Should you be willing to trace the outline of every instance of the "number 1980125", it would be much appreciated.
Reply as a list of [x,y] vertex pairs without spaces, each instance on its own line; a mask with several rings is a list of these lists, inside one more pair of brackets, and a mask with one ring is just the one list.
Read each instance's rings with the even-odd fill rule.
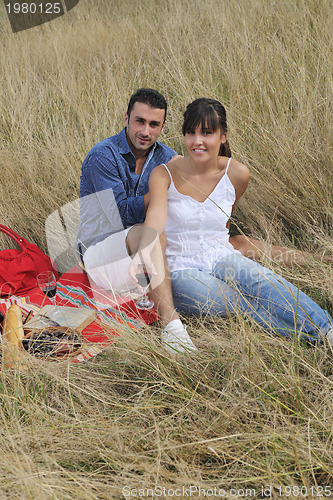
[[6,6],[8,14],[60,14],[62,11],[62,6],[60,2],[37,3],[29,3],[25,2],[21,4],[17,2],[13,4],[9,3]]
[[280,486],[276,489],[278,489],[279,496],[281,496],[285,498],[290,496],[297,497],[310,498],[308,497],[314,498],[318,497],[329,498],[332,496],[332,490],[330,486],[314,486],[309,487],[302,486],[304,487],[292,486],[294,487],[288,486]]

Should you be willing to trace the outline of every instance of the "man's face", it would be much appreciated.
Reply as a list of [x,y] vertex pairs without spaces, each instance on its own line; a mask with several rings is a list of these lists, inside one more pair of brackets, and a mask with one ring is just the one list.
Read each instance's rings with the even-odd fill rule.
[[125,122],[127,139],[130,147],[134,155],[142,156],[142,152],[147,152],[154,145],[164,128],[165,122],[165,110],[152,107],[147,104],[139,102],[135,102],[129,117],[125,113]]

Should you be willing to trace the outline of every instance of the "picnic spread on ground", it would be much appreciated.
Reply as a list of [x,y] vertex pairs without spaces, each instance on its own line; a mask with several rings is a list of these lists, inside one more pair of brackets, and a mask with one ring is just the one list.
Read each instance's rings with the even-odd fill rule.
[[24,370],[27,359],[45,360],[56,362],[67,360],[72,363],[77,363],[91,359],[113,343],[116,338],[130,331],[137,331],[145,325],[154,322],[157,318],[154,310],[140,310],[136,308],[133,296],[127,294],[123,296],[103,290],[91,283],[85,272],[78,266],[74,266],[71,270],[61,276],[57,282],[57,302],[55,307],[51,304],[51,300],[36,286],[23,296],[12,295],[0,299],[0,311],[4,317],[2,324],[3,359],[2,366],[6,368],[13,368],[18,366]]

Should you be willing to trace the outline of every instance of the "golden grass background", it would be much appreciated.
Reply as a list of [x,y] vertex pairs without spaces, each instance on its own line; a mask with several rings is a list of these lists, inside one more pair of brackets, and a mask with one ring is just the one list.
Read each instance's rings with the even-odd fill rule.
[[[182,114],[187,103],[199,96],[218,98],[226,107],[233,155],[251,168],[251,184],[235,215],[235,222],[245,233],[278,244],[290,245],[322,255],[332,253],[332,172],[333,8],[330,0],[252,0],[248,2],[211,0],[142,0],[106,1],[81,0],[71,12],[48,24],[12,35],[4,7],[0,7],[1,106],[0,127],[0,221],[46,249],[44,221],[52,211],[77,197],[81,164],[89,149],[100,140],[121,130],[129,96],[140,86],[154,87],[166,95],[169,105],[167,126],[162,141],[184,153],[181,131]],[[295,341],[276,339],[240,318],[225,320],[204,319],[193,320],[190,326],[200,350],[199,358],[173,361],[160,349],[158,328],[120,339],[111,350],[89,363],[63,371],[42,367],[24,378],[1,372],[1,411],[0,498],[122,498],[122,486],[142,487],[195,485],[260,489],[264,485],[273,485],[272,497],[279,498],[277,486],[314,487],[333,484],[332,463],[332,352],[326,344],[320,349],[310,349]],[[317,259],[308,265],[278,270],[331,311],[333,268]]]

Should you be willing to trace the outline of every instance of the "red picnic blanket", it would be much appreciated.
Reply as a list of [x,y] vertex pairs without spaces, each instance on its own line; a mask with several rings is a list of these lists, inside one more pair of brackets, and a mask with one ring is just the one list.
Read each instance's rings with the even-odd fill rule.
[[[97,319],[82,330],[81,334],[90,345],[84,349],[78,357],[70,360],[74,362],[83,361],[94,356],[103,350],[103,346],[111,343],[110,332],[117,337],[122,330],[125,334],[127,329],[138,330],[145,324],[149,324],[157,320],[155,310],[141,311],[136,308],[134,302],[130,296],[121,296],[105,291],[90,283],[87,275],[78,265],[61,276],[57,284],[57,305],[71,307],[88,307],[97,312]],[[12,297],[0,300],[0,310],[4,313],[11,304],[17,303],[25,313],[32,311],[38,312],[40,307],[52,303],[37,287],[29,292],[29,296],[21,297]]]

